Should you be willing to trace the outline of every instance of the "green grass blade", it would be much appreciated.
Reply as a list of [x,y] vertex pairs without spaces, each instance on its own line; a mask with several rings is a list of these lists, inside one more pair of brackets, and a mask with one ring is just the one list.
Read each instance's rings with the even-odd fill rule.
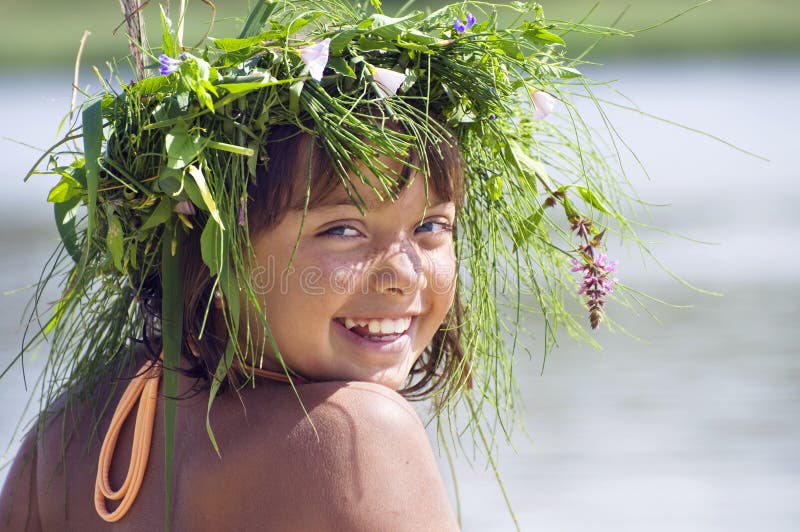
[[[86,235],[93,235],[96,224],[96,207],[100,168],[99,162],[103,134],[102,115],[102,103],[100,99],[87,106],[82,114],[86,177],[88,197],[87,204],[88,214]],[[83,267],[89,255],[90,238],[87,242],[83,257]]]
[[169,238],[169,230],[162,240],[162,275],[163,283],[162,306],[163,377],[165,449],[165,530],[169,530],[170,526],[174,475],[175,425],[176,409],[175,398],[178,394],[178,374],[176,370],[180,364],[180,353],[182,341],[183,307],[183,281],[181,267],[181,246],[179,241],[182,235],[181,227],[173,226],[173,237]]
[[250,13],[245,23],[239,36],[240,39],[254,36],[258,34],[265,23],[277,6],[277,2],[269,2],[264,0],[260,0],[254,7]]

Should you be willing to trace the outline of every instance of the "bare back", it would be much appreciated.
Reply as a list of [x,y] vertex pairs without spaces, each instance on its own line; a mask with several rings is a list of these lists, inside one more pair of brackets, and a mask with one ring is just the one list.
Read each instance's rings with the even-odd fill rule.
[[[177,402],[175,479],[171,526],[175,531],[262,530],[452,530],[457,528],[424,430],[419,418],[402,397],[384,386],[362,383],[327,382],[297,386],[303,406],[288,385],[261,380],[256,388],[225,392],[215,400],[211,421],[222,456],[214,452],[205,428],[207,392]],[[102,522],[94,510],[93,495],[99,449],[124,382],[94,430],[93,414],[101,404],[90,400],[50,421],[35,453],[32,435],[23,445],[0,499],[0,528],[39,530],[160,530],[164,528],[163,401],[159,403],[150,458],[142,487],[129,513],[115,524]],[[120,486],[127,472],[133,433],[133,413],[122,431],[110,474],[112,486]],[[103,400],[110,389],[103,385],[93,396]],[[62,435],[67,435],[67,444],[62,453]],[[182,377],[184,388],[192,384]]]

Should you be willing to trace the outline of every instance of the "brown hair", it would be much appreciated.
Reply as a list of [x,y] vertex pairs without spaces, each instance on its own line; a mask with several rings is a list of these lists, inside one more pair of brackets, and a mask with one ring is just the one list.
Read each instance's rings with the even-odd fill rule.
[[[292,204],[292,199],[297,197],[297,184],[304,181],[300,178],[310,170],[314,180],[310,202],[311,207],[341,183],[329,159],[312,134],[301,131],[297,126],[276,126],[270,132],[264,147],[264,161],[257,166],[255,182],[248,188],[247,223],[249,233],[253,235],[277,225],[289,210],[298,206]],[[225,328],[216,321],[223,319],[220,312],[206,312],[213,283],[200,254],[199,231],[193,231],[186,240],[184,258],[184,353],[194,366],[188,373],[208,382],[215,372],[228,339],[213,333]],[[424,398],[443,387],[449,376],[463,375],[455,387],[466,381],[465,360],[459,332],[462,321],[462,307],[457,293],[447,317],[411,370],[408,385],[399,392],[410,398]],[[425,147],[429,172],[427,178],[433,191],[440,198],[456,202],[457,212],[463,200],[463,174],[462,163],[456,139],[451,135],[447,140],[436,145]],[[411,152],[400,187],[408,184],[411,167],[417,164],[419,156]],[[454,389],[443,390],[447,397]],[[198,340],[203,329],[203,342]],[[310,158],[312,166],[304,164]]]

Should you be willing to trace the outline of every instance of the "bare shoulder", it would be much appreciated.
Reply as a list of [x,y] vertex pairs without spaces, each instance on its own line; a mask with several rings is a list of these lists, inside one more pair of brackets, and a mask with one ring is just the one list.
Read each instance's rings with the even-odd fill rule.
[[35,429],[25,437],[19,450],[11,466],[0,494],[0,530],[14,530],[35,532],[42,530],[39,516],[36,489],[36,470],[37,462]]
[[451,530],[456,528],[454,519],[426,432],[417,414],[403,397],[382,385],[359,382],[322,384],[319,391],[326,399],[308,413],[319,435],[319,445],[307,449],[308,462],[317,464],[316,471],[309,471],[321,480],[316,503],[327,512],[329,521],[349,530]]
[[[236,482],[236,489],[221,497],[218,488],[214,497],[197,496],[214,515],[228,514],[227,522],[236,521],[238,529],[245,530],[266,522],[276,529],[289,530],[456,530],[456,524],[427,435],[417,414],[400,394],[380,385],[356,382],[330,382],[305,385],[297,388],[302,404],[287,390],[271,396],[267,393],[242,394],[248,413],[247,427],[230,427],[233,431],[246,436],[221,442],[220,474]],[[256,413],[254,401],[270,400],[271,406]],[[269,507],[268,516],[257,510]],[[215,473],[207,471],[209,480]],[[237,512],[228,512],[235,505]]]
[[[384,426],[380,427],[387,430],[412,431],[417,432],[424,436],[424,428],[416,412],[400,394],[382,385],[364,382],[326,382],[307,385],[301,389],[301,400],[310,401],[312,408],[308,411],[311,421],[323,423],[324,427],[338,430],[350,428],[359,429],[366,429],[375,424]],[[357,424],[349,426],[350,421]]]

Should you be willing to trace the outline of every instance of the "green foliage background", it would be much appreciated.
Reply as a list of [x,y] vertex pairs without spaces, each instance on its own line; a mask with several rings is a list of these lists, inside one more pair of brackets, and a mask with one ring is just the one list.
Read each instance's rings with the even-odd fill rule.
[[[633,38],[608,39],[596,48],[594,56],[662,54],[676,55],[717,54],[796,54],[800,49],[800,11],[796,0],[713,0],[671,23],[640,34]],[[72,66],[83,30],[91,31],[84,55],[84,63],[101,65],[108,57],[126,54],[125,40],[121,35],[113,36],[111,31],[122,21],[118,0],[31,0],[21,1],[3,0],[0,10],[0,33],[4,45],[0,47],[0,69],[36,69]],[[580,19],[596,7],[588,21],[595,24],[610,25],[623,13],[619,26],[628,30],[643,28],[659,23],[696,4],[701,0],[598,0],[544,0],[545,15],[551,19]],[[231,18],[243,16],[252,0],[217,0],[217,26],[213,33],[217,35],[232,33],[241,23]],[[186,43],[201,39],[206,29],[198,24],[210,10],[199,0],[189,0],[191,25],[187,30]],[[158,35],[156,2],[144,9],[151,24],[151,36]],[[584,37],[569,39],[575,50],[591,43]],[[385,12],[392,13],[403,1],[387,0],[384,4]],[[438,7],[441,2],[415,2],[414,8]]]

